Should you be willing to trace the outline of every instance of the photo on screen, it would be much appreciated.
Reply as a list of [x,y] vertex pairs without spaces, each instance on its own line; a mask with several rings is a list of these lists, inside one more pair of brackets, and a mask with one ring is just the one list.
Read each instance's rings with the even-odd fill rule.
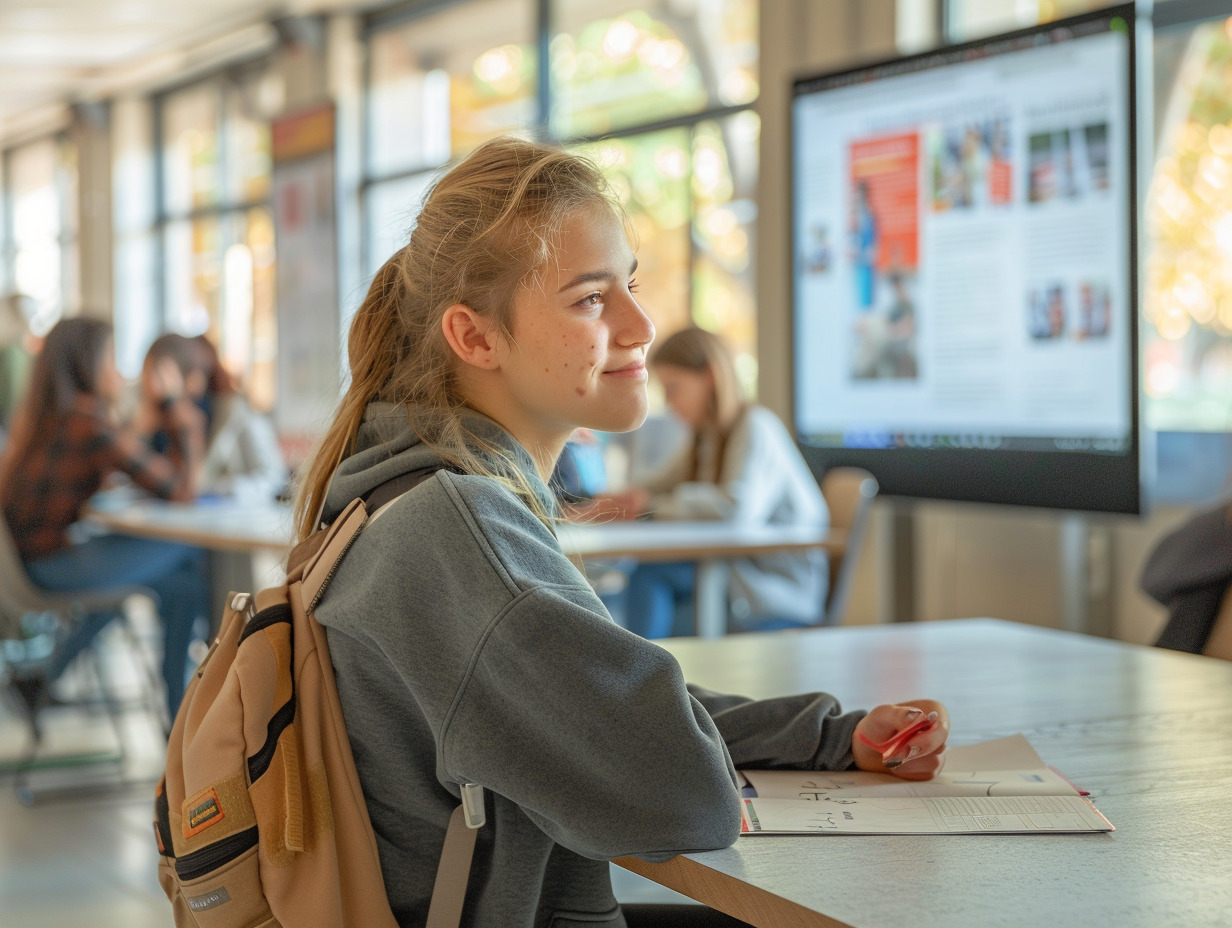
[[1035,132],[1029,136],[1029,202],[1042,203],[1059,199],[1074,200],[1109,188],[1109,175],[1108,126],[1104,123]]
[[1065,335],[1068,313],[1066,291],[1066,287],[1063,283],[1054,281],[1038,287],[1031,288],[1028,293],[1028,330],[1032,339],[1039,341],[1058,339]]
[[856,139],[848,146],[849,256],[853,289],[850,341],[850,373],[854,380],[915,378],[918,374],[917,325],[914,294],[919,249],[919,136],[913,133]]
[[1104,338],[1109,336],[1112,316],[1111,297],[1107,281],[1082,280],[1078,284],[1077,310],[1074,329],[1074,337],[1080,340]]
[[1010,204],[1013,198],[1013,172],[1012,149],[1008,117],[998,117],[930,127],[928,131],[929,173],[931,188],[931,207],[934,212]]

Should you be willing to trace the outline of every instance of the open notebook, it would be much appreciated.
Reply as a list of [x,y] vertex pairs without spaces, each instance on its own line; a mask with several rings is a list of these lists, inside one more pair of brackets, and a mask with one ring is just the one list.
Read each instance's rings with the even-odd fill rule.
[[1045,764],[1022,734],[970,746],[949,748],[944,769],[934,780],[912,783],[889,775],[855,770],[842,771],[744,770],[742,834],[908,834],[1108,832],[1115,828],[1076,787]]

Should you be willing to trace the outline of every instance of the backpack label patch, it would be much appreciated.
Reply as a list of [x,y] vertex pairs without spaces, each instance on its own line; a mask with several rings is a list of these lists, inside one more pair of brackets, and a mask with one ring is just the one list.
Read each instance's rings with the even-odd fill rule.
[[192,837],[221,820],[225,817],[215,791],[212,787],[199,796],[192,804],[184,821],[184,831],[185,837]]
[[220,888],[207,894],[187,899],[187,904],[192,911],[202,911],[214,908],[230,901],[231,898],[225,888]]

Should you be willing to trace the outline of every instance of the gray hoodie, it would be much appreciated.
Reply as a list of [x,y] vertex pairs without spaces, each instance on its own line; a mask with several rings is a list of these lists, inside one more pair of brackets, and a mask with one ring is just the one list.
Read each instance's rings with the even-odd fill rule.
[[[544,524],[513,493],[492,479],[440,471],[394,503],[358,537],[315,613],[327,632],[348,731],[379,847],[387,894],[401,926],[423,926],[448,817],[458,802],[458,783],[474,782],[486,787],[488,824],[478,834],[463,923],[480,928],[561,928],[574,924],[624,926],[624,919],[611,893],[607,860],[626,854],[659,861],[680,853],[727,847],[738,838],[740,810],[733,766],[838,769],[851,765],[850,740],[862,712],[841,714],[837,702],[825,693],[757,701],[687,687],[670,653],[617,626]],[[324,518],[331,520],[350,500],[394,477],[440,460],[416,437],[404,408],[372,404],[359,433],[356,453],[341,464],[328,493]],[[488,436],[513,451],[545,503],[551,501],[526,452],[494,423],[477,420]]]

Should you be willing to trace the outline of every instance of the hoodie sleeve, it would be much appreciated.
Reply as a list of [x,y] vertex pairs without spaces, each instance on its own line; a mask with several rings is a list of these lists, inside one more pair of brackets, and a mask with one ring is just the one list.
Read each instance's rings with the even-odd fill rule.
[[676,660],[663,649],[613,624],[586,589],[538,586],[517,597],[493,623],[446,724],[444,761],[451,779],[476,782],[516,802],[550,838],[586,858],[605,859],[629,854],[657,861],[682,853],[730,846],[739,834],[740,808],[733,768],[718,729],[702,705],[689,694]]
[[756,700],[741,696],[719,694],[691,684],[688,690],[707,710],[720,731],[736,768],[775,769],[840,770],[850,768],[854,763],[851,745],[856,726],[867,713],[861,710],[842,712],[838,700],[825,692]]

